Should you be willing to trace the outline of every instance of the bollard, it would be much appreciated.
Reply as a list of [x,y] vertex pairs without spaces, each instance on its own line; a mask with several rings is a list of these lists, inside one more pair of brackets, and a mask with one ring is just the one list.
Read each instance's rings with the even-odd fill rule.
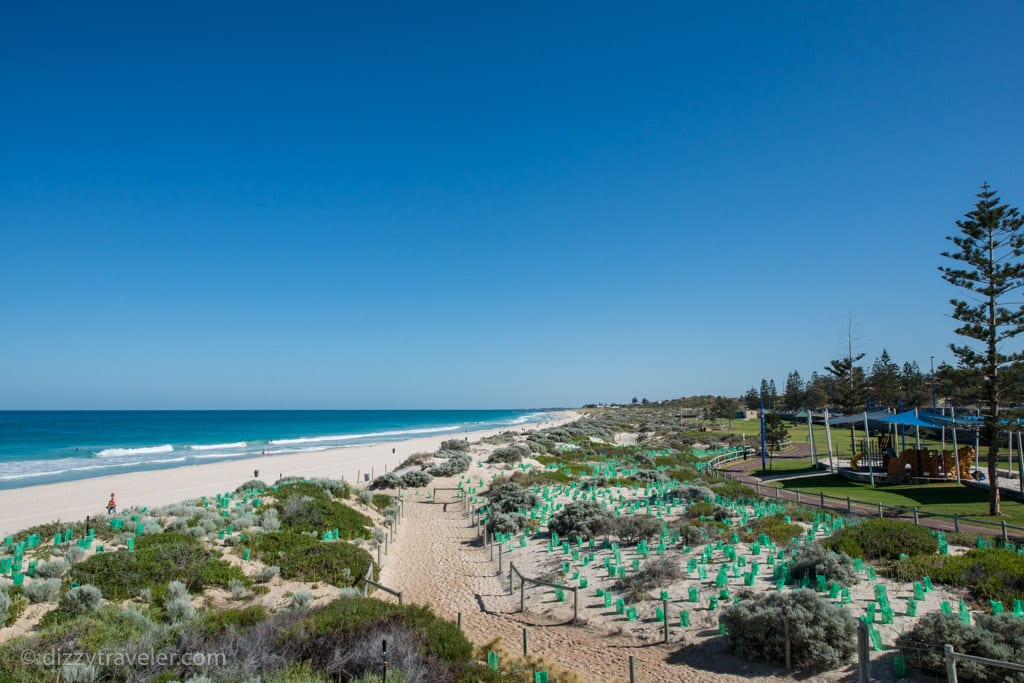
[[848,495],[846,500],[847,504],[847,510],[848,514],[852,514],[852,508],[851,499]]
[[1002,531],[1002,538],[1004,546],[1008,543],[1007,525],[1004,519],[1001,523]]
[[798,505],[801,503],[801,497],[800,490],[797,488],[795,491],[796,496],[795,500]]
[[635,674],[635,660],[634,656],[630,655],[629,658],[629,677],[630,683],[636,683]]
[[884,520],[882,503],[879,500],[877,504],[879,518]]
[[776,495],[776,499],[780,499],[781,497],[781,487],[777,484],[775,488]]
[[919,526],[919,512],[917,507],[914,507],[914,522],[915,526]]
[[663,643],[669,643],[669,630],[668,607],[668,600],[663,600],[663,620],[664,624]]
[[524,627],[522,630],[523,646],[523,657],[526,658],[528,657],[528,628]]
[[457,614],[457,625],[459,630],[461,631],[462,629],[462,613],[460,610]]
[[819,495],[820,499],[820,507],[821,509],[825,509],[825,504],[824,493],[820,491]]
[[954,531],[958,533],[960,532],[959,520],[957,512],[956,514],[955,512],[953,516],[954,524]]

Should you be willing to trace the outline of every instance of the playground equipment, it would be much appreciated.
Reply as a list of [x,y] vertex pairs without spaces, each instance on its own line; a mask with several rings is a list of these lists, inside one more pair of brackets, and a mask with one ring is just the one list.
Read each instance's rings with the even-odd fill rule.
[[[952,450],[942,451],[910,448],[905,450],[896,458],[889,458],[887,469],[888,475],[892,477],[904,477],[909,472],[909,476],[914,477],[957,479],[956,467],[959,460],[959,478],[964,479],[973,479],[971,470],[975,454],[974,448],[970,446],[965,446],[958,449],[955,455]],[[910,465],[909,471],[906,466]]]

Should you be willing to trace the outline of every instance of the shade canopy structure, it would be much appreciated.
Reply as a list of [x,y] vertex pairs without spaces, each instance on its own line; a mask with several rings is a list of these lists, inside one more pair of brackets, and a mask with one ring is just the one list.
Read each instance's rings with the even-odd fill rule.
[[[849,415],[840,417],[830,418],[828,423],[832,426],[840,426],[852,424],[863,425],[865,418],[864,412],[859,414]],[[869,422],[873,421],[878,422],[891,415],[888,411],[872,411],[865,414]]]

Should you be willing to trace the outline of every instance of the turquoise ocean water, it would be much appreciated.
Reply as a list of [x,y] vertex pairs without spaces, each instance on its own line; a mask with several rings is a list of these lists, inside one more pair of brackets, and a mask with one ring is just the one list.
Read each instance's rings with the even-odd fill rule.
[[278,455],[406,439],[537,423],[551,416],[540,410],[449,410],[325,411],[0,411],[0,488],[9,488],[143,470],[172,468],[179,466],[258,456],[264,453]]

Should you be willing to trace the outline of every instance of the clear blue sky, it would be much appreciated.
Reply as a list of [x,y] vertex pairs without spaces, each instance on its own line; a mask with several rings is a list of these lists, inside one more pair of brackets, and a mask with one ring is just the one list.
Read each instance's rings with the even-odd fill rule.
[[1006,0],[973,2],[591,3],[323,3],[6,3],[0,21],[0,408],[339,408],[526,407],[711,393],[737,395],[766,376],[780,384],[793,368],[806,376],[845,352],[847,320],[868,363],[886,347],[897,362],[951,359],[950,289],[936,270],[948,235],[987,179],[1011,205],[1024,206],[1023,3]]

